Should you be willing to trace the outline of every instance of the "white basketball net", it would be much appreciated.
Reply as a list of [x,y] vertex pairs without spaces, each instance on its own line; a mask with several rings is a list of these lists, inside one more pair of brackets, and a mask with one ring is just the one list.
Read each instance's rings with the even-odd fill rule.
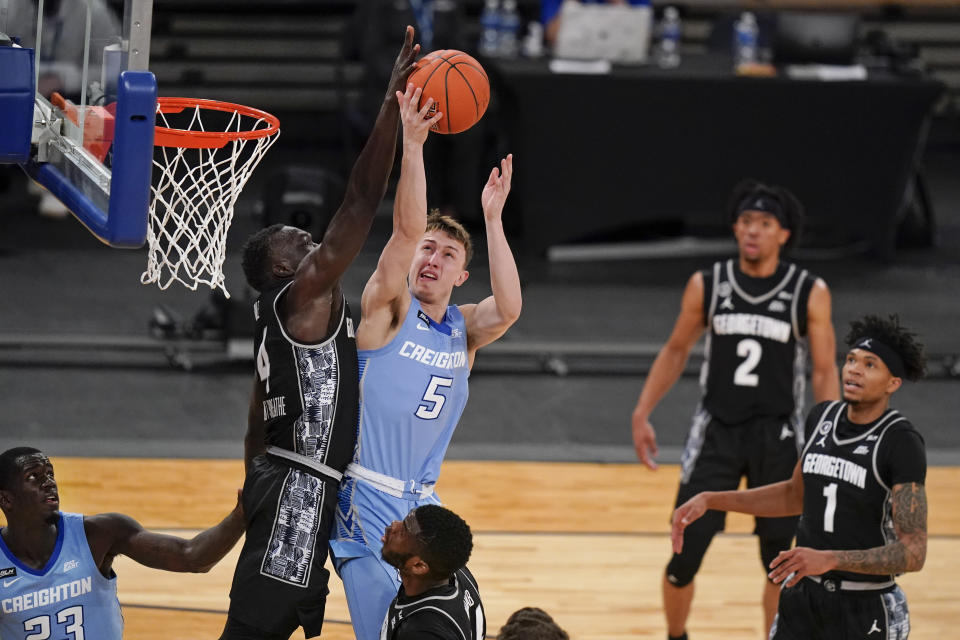
[[[167,289],[173,281],[178,281],[193,291],[202,283],[214,289],[219,287],[229,299],[223,272],[227,234],[233,218],[234,206],[243,187],[257,165],[278,136],[276,131],[264,137],[249,140],[240,138],[229,141],[221,148],[202,148],[158,147],[153,164],[160,172],[160,179],[151,187],[152,195],[147,233],[148,251],[147,269],[141,276],[142,284],[157,283],[160,289]],[[226,127],[218,125],[217,131],[248,131],[267,128],[263,120],[255,119],[235,111]],[[194,106],[189,126],[180,128],[190,131],[205,131],[202,106]],[[158,111],[158,124],[170,128],[166,115]]]

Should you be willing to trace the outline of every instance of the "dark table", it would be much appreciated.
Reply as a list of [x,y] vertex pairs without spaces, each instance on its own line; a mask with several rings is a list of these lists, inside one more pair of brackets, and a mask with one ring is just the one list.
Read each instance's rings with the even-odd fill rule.
[[872,73],[863,81],[792,80],[785,77],[757,78],[735,76],[724,58],[688,58],[678,69],[615,66],[607,76],[550,73],[547,60],[486,61],[515,162],[514,216],[519,208],[525,248],[538,252],[560,243],[621,237],[624,231],[659,222],[709,220],[719,234],[727,224],[721,212],[733,186],[746,176],[789,187],[806,206],[810,240],[828,244],[865,243],[880,257],[892,258],[897,224],[904,211],[934,103],[945,87],[932,79]]

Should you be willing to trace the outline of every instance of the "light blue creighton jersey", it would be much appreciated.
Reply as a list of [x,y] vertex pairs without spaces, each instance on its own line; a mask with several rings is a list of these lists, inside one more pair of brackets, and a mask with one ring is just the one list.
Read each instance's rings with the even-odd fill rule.
[[105,578],[94,563],[85,534],[82,514],[62,513],[58,525],[59,533],[55,548],[45,567],[35,570],[23,565],[9,550],[0,536],[0,637],[4,640],[122,640],[123,620],[116,592],[116,578]]
[[433,322],[423,311],[418,300],[414,297],[399,332],[391,342],[378,350],[359,350],[361,409],[355,463],[381,474],[405,481],[411,480],[425,484],[436,482],[445,453],[467,401],[469,370],[465,321],[457,306],[449,306],[442,323]]

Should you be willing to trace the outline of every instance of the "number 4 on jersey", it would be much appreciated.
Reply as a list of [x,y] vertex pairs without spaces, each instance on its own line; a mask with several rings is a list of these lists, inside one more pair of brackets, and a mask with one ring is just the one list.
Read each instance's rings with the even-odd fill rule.
[[434,375],[431,379],[421,399],[421,403],[415,413],[418,418],[431,420],[436,419],[439,415],[447,397],[438,393],[438,387],[448,388],[452,386],[453,379]]

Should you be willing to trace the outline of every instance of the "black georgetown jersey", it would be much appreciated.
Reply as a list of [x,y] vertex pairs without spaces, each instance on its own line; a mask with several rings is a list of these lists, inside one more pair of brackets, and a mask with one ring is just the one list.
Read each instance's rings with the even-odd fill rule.
[[[813,407],[806,425],[807,443],[800,458],[803,481],[803,509],[797,532],[797,546],[835,550],[860,550],[883,546],[895,539],[891,494],[894,485],[906,483],[924,483],[926,467],[923,439],[910,422],[895,410],[887,409],[881,417],[872,423],[861,425],[849,422],[846,415],[847,403],[825,402]],[[853,581],[889,581],[893,576],[836,571],[827,576]]]
[[426,638],[433,640],[483,640],[486,630],[484,613],[475,579],[467,568],[463,568],[454,573],[447,585],[429,590],[414,597],[407,597],[402,587],[388,609],[381,631],[380,640],[409,640]]
[[358,362],[354,328],[347,302],[343,300],[340,320],[332,336],[322,343],[310,345],[300,344],[287,335],[277,314],[278,302],[289,288],[290,283],[282,287],[262,293],[253,306],[256,323],[256,370],[262,389],[266,444],[289,450],[313,459],[342,472],[353,457],[358,416]]
[[744,275],[735,259],[713,264],[712,270],[704,271],[704,320],[708,330],[705,345],[705,355],[700,377],[704,408],[713,417],[726,424],[738,424],[755,417],[791,417],[796,427],[800,426],[804,393],[807,347],[807,302],[816,277],[790,263],[781,262],[773,275],[766,278],[755,278]]

